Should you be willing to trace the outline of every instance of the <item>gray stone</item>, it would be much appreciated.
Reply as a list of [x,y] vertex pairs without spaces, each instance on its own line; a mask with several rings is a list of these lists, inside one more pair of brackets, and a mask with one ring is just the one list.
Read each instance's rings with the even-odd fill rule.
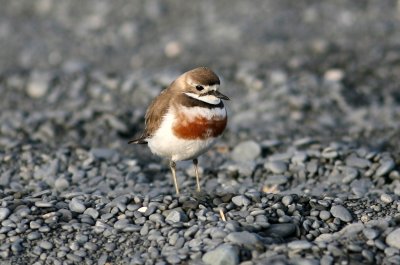
[[373,240],[379,236],[379,232],[377,230],[370,228],[365,228],[364,230],[363,228],[363,233],[366,238],[372,240]]
[[115,154],[117,154],[116,150],[112,149],[104,148],[92,148],[90,151],[93,155],[95,158],[100,159],[108,160],[112,158]]
[[26,90],[27,94],[32,98],[39,98],[43,97],[47,93],[51,76],[49,74],[45,73],[34,72],[31,77],[27,85]]
[[233,203],[238,206],[246,206],[250,204],[251,202],[246,196],[242,195],[240,195],[233,197],[232,200]]
[[329,211],[323,210],[321,212],[320,210],[319,216],[321,220],[327,220],[331,217],[331,213]]
[[236,244],[240,246],[243,246],[250,249],[257,249],[262,250],[264,247],[262,242],[256,234],[245,231],[241,231],[243,232],[232,232],[226,236],[225,241],[226,242],[230,242],[234,244]]
[[357,169],[353,167],[346,167],[344,171],[344,175],[345,175],[342,181],[342,182],[347,184],[348,183],[352,182],[356,177],[357,179],[358,173],[359,173]]
[[264,167],[269,170],[275,174],[281,174],[287,171],[288,167],[286,162],[285,164],[285,162],[276,160],[277,161],[268,161],[268,162],[264,164]]
[[268,177],[265,182],[266,184],[273,185],[281,185],[287,183],[287,182],[289,179],[289,177],[285,175],[271,175],[273,176],[268,176]]
[[82,213],[86,210],[86,206],[84,204],[81,200],[77,198],[74,198],[70,201],[69,206],[70,210],[74,212],[81,213]]
[[382,195],[381,193],[380,199],[382,202],[387,203],[392,203],[393,201],[393,199],[391,195],[384,193]]
[[88,208],[84,211],[84,214],[91,216],[93,219],[97,219],[99,215],[99,212],[95,209],[90,207]]
[[376,171],[376,176],[380,177],[385,175],[389,173],[395,166],[395,162],[391,159],[383,161],[379,167]]
[[333,206],[332,206],[330,211],[333,216],[340,219],[341,220],[345,222],[349,222],[352,221],[353,218],[351,214],[344,206],[340,205],[335,205]]
[[42,240],[44,241],[39,242],[39,246],[44,249],[49,250],[53,248],[53,244],[50,242],[46,240]]
[[166,221],[173,222],[186,222],[188,219],[187,215],[180,209],[173,209],[175,210],[171,210],[171,212],[167,215],[166,220]]
[[394,230],[389,234],[387,235],[386,240],[386,244],[387,244],[392,247],[399,249],[400,249],[400,228],[398,228]]
[[371,166],[371,162],[369,160],[362,158],[360,158],[354,155],[352,155],[346,158],[346,165],[352,167],[354,167],[363,169],[367,168]]
[[282,200],[281,200],[284,205],[286,206],[290,205],[293,201],[293,197],[290,195],[287,195],[283,196]]
[[238,161],[243,161],[254,160],[258,157],[259,157],[261,153],[261,149],[260,145],[256,142],[251,140],[243,142],[242,142],[237,145],[233,150],[232,152],[232,156],[233,160]]
[[312,246],[313,245],[309,242],[305,240],[297,240],[290,242],[288,245],[289,248],[293,250],[301,250],[310,249]]
[[279,237],[286,238],[292,235],[296,232],[296,225],[295,225],[291,223],[283,223],[281,224],[271,224],[267,230],[266,232],[269,236],[274,237]]
[[234,265],[239,264],[239,254],[237,248],[234,247],[228,244],[223,244],[219,246],[216,249],[209,251],[203,255],[202,260],[205,264],[216,265]]
[[122,230],[130,224],[130,221],[127,219],[121,219],[114,223],[114,228],[118,230]]
[[0,208],[0,221],[2,221],[6,219],[9,215],[11,211],[7,208]]

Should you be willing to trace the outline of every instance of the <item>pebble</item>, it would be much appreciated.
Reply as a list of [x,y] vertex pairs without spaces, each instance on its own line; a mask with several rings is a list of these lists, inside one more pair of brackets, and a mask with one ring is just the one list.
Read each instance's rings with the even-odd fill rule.
[[2,221],[6,219],[9,215],[11,211],[7,208],[0,208],[0,221]]
[[288,167],[286,163],[282,161],[278,161],[276,160],[274,161],[270,161],[264,164],[264,167],[272,172],[272,173],[277,174],[281,174],[287,171]]
[[382,202],[387,203],[392,203],[393,201],[393,199],[391,195],[384,193],[385,194],[381,194],[380,199]]
[[235,147],[232,152],[232,159],[239,162],[244,161],[252,161],[259,157],[261,154],[261,149],[260,145],[256,142],[251,140],[243,142],[240,143],[236,146]]
[[363,169],[367,168],[371,166],[371,162],[369,160],[362,158],[357,157],[353,155],[352,155],[346,158],[346,165],[351,166],[349,167],[354,167],[358,168]]
[[53,248],[53,244],[51,242],[44,240],[40,242],[39,245],[40,247],[46,250],[49,250]]
[[256,234],[245,231],[241,232],[232,232],[226,236],[225,241],[226,242],[231,242],[231,243],[251,249],[263,249],[263,245],[261,241]]
[[383,161],[381,165],[380,165],[376,171],[376,176],[380,177],[385,175],[389,173],[390,171],[394,169],[395,165],[395,162],[391,159],[389,160]]
[[305,240],[297,240],[290,242],[288,245],[289,248],[295,250],[301,250],[310,249],[312,246],[313,245],[309,242]]
[[175,210],[171,210],[171,212],[167,215],[166,220],[167,221],[175,223],[178,222],[186,222],[188,219],[187,215],[181,210],[173,209]]
[[74,212],[81,213],[85,212],[86,208],[86,207],[83,202],[80,199],[74,198],[69,202],[69,209]]
[[108,160],[112,158],[115,154],[117,154],[116,150],[112,149],[104,148],[92,148],[90,151],[93,155],[95,158],[100,159]]
[[240,195],[233,197],[232,200],[233,203],[238,206],[246,206],[250,204],[251,202],[246,196],[242,195]]
[[341,220],[345,222],[348,222],[352,221],[353,218],[351,214],[344,206],[340,205],[335,205],[331,207],[330,213],[335,217],[340,219]]
[[239,264],[239,254],[237,248],[236,248],[231,245],[227,244],[223,244],[219,246],[216,249],[209,251],[203,255],[202,260],[205,264],[216,265],[235,265]]
[[50,75],[46,73],[44,73],[34,72],[31,77],[27,85],[26,90],[28,95],[32,98],[36,99],[45,96],[49,88]]
[[400,249],[400,228],[397,228],[388,234],[386,238],[386,244],[390,246],[395,248]]

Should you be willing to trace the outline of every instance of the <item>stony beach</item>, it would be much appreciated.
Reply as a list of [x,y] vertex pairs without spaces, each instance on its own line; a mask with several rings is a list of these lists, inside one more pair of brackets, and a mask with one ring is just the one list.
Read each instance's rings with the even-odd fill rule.
[[[4,1],[0,14],[0,264],[114,264],[240,264],[305,265],[400,264],[400,86],[400,1],[350,1],[199,1],[194,3],[175,1],[51,1]],[[175,194],[167,161],[152,155],[146,146],[127,145],[129,138],[139,135],[144,126],[144,114],[151,99],[183,72],[201,65],[210,66],[222,79],[221,91],[232,99],[227,104],[229,119],[228,128],[215,147],[199,158],[202,192],[195,192],[196,182],[191,162],[177,162],[177,172],[182,194]]]

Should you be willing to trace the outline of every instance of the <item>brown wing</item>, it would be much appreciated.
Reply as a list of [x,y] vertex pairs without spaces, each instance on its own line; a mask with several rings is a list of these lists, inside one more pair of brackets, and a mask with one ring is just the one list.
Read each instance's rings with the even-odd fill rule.
[[133,143],[138,144],[145,144],[147,143],[146,139],[154,135],[155,132],[160,126],[163,118],[166,114],[168,110],[171,97],[171,93],[168,89],[164,89],[152,102],[148,108],[145,115],[145,129],[141,137],[132,140],[128,142],[129,144]]

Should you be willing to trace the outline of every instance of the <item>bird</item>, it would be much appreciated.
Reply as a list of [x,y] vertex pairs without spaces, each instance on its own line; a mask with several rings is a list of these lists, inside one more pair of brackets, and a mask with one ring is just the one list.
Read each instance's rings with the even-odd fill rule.
[[177,195],[179,195],[179,188],[176,176],[176,161],[192,160],[194,165],[197,188],[198,193],[201,191],[198,165],[198,157],[210,149],[222,134],[226,128],[228,119],[227,112],[223,100],[230,100],[229,97],[219,92],[220,80],[217,74],[207,67],[199,67],[184,73],[178,77],[153,100],[146,111],[145,118],[145,129],[139,138],[130,140],[128,144],[147,144],[152,153],[161,157],[169,159],[169,164],[175,189]]

